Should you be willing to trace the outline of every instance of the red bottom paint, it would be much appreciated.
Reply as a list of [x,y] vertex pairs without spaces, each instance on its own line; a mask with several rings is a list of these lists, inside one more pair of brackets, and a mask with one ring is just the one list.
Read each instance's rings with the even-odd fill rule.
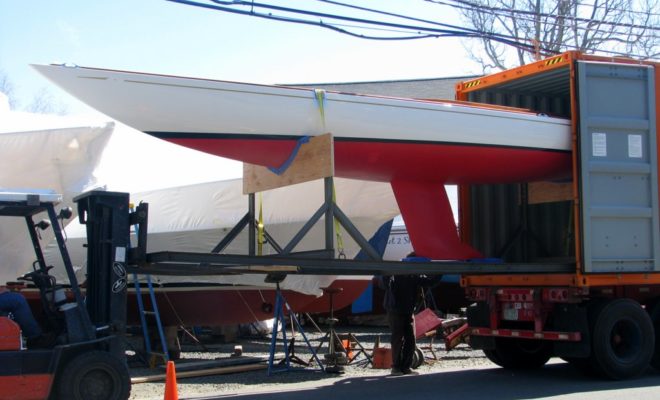
[[[252,322],[271,319],[273,315],[275,302],[275,289],[240,289],[236,287],[219,287],[215,290],[211,288],[197,289],[160,289],[156,291],[159,310],[165,325],[206,326],[212,326]],[[329,296],[325,294],[319,298],[288,290],[283,290],[282,294],[294,312],[305,312],[314,313],[327,312],[329,308]],[[351,304],[366,288],[371,280],[340,280],[332,283],[330,287],[343,289],[340,293],[336,294],[333,299],[335,309],[343,308]],[[134,297],[129,294],[127,323],[135,325],[139,323],[138,308]]]
[[[275,289],[242,289],[238,286],[197,287],[191,286],[155,288],[156,299],[163,324],[167,326],[215,326],[246,323],[270,319],[273,317],[275,301]],[[296,312],[324,313],[329,311],[329,296],[325,294],[319,297],[283,289],[282,294],[291,307]],[[339,279],[334,281],[329,287],[343,289],[333,297],[335,311],[345,307],[353,303],[368,286],[370,280]],[[129,288],[127,303],[127,325],[140,325],[138,308],[135,292]],[[22,290],[21,292],[28,300],[36,317],[40,315],[41,304],[37,290]],[[150,307],[147,292],[143,289],[142,297],[146,308]]]
[[[391,183],[414,249],[418,256],[450,260],[476,258],[482,257],[479,253],[460,241],[449,202],[442,184],[479,184],[529,182],[567,177],[570,173],[571,153],[538,149],[438,143],[355,141],[335,139],[334,147],[336,175],[340,177]],[[174,143],[216,155],[271,167],[279,167],[289,156],[296,144],[295,140],[280,140],[269,138],[224,138],[190,138],[168,139]]]

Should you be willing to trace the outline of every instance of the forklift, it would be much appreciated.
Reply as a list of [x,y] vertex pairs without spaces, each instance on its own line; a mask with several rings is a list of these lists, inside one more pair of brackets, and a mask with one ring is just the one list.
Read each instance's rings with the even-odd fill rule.
[[[127,278],[125,265],[130,254],[129,230],[139,214],[129,212],[129,199],[126,193],[96,191],[85,193],[75,198],[80,222],[86,225],[88,242],[88,257],[85,298],[76,277],[66,246],[60,221],[72,217],[71,208],[62,208],[58,213],[55,208],[61,201],[61,195],[44,191],[22,192],[4,192],[0,193],[0,217],[13,217],[24,218],[36,256],[32,271],[18,278],[38,290],[42,311],[41,315],[36,315],[45,333],[52,337],[52,343],[44,348],[31,348],[22,337],[19,325],[12,320],[10,315],[0,313],[0,399],[118,399],[128,399],[131,387],[125,352],[126,289]],[[39,239],[39,230],[52,228],[65,267],[70,287],[59,285],[49,271],[53,267],[46,264]],[[43,213],[47,213],[47,219],[35,223],[35,217]]]

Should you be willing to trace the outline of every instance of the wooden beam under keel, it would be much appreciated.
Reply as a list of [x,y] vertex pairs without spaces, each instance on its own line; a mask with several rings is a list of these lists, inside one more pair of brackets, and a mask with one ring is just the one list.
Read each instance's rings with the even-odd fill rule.
[[534,182],[528,184],[528,204],[536,204],[572,200],[574,199],[572,182],[563,183],[547,182]]

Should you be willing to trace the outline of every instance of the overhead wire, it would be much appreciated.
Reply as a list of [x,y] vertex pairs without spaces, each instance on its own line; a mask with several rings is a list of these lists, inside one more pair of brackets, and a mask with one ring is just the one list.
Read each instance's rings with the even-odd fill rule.
[[464,32],[481,33],[478,30],[440,22],[408,16],[400,14],[388,12],[371,8],[363,7],[345,3],[333,0],[315,0],[318,2],[335,5],[382,15],[390,16],[407,20],[445,27],[457,30],[466,31]]
[[[434,37],[438,37],[454,32],[448,31],[436,30],[436,32],[422,34],[418,28],[413,35],[402,37],[380,37],[363,35],[339,28],[335,24],[327,23],[322,20],[314,21],[275,15],[271,13],[265,14],[254,11],[254,7],[265,8],[272,8],[281,11],[305,14],[309,14],[309,12],[302,10],[288,9],[290,8],[241,1],[229,2],[211,0],[214,4],[210,4],[186,0],[166,0],[173,2],[226,12],[286,22],[308,25],[312,25],[334,30],[341,33],[356,37],[375,40],[401,40]],[[251,6],[252,10],[248,11],[223,6],[225,5],[234,5]],[[327,14],[317,13],[316,16],[334,18],[342,18]],[[359,19],[343,17],[343,19],[361,22]],[[396,27],[396,24],[384,24],[386,25]],[[369,29],[367,26],[360,29]],[[410,30],[410,27],[402,27]]]
[[[427,24],[441,26],[466,32],[472,33],[478,36],[483,37],[486,32],[475,29],[463,27],[456,25],[448,24],[430,20],[418,18],[376,9],[349,4],[334,0],[316,0],[319,2],[368,12],[380,15],[384,15]],[[498,34],[497,36],[501,38],[519,39],[511,35],[506,35]],[[334,25],[340,25],[339,23]]]
[[[232,1],[210,0],[213,4],[188,0],[166,0],[173,2],[226,12],[285,22],[316,26],[358,38],[374,40],[406,40],[449,37],[478,38],[491,40],[529,52],[540,53],[546,57],[559,52],[535,45],[529,40],[511,35],[458,26],[345,3],[335,0],[317,0],[318,2],[340,7],[344,7],[428,25],[424,26],[368,19],[281,6],[273,4],[239,0]],[[471,10],[481,5],[465,0],[424,0],[431,3],[440,4],[456,8]],[[628,56],[649,57],[613,50],[602,50],[597,51],[615,56]],[[511,17],[503,13],[504,9],[493,7],[487,7],[481,11],[500,16]],[[387,32],[394,32],[398,35],[387,36],[358,33],[357,30]],[[543,16],[549,19],[543,24],[552,26],[556,23],[556,16],[547,13]],[[258,9],[270,10],[293,15],[292,16],[278,15],[272,12],[259,12]],[[523,15],[531,13],[525,10],[512,10]],[[562,47],[577,49],[576,45],[568,45],[564,43]],[[300,17],[319,18],[319,20],[304,19]],[[247,11],[237,7],[249,7]],[[647,37],[656,38],[653,34]],[[660,30],[654,26],[653,30]],[[594,21],[587,19],[581,19],[587,21]],[[598,29],[592,28],[592,32]],[[600,31],[612,33],[611,31]],[[532,22],[537,21],[526,19]]]
[[[213,4],[187,0],[166,0],[173,2],[220,11],[286,22],[317,26],[360,38],[380,40],[398,40],[439,37],[487,37],[493,40],[512,46],[529,50],[534,50],[534,45],[521,42],[505,35],[495,34],[488,32],[475,31],[473,32],[467,31],[463,28],[457,29],[444,29],[364,19],[297,9],[250,1],[229,1],[211,0]],[[323,20],[315,21],[277,15],[270,12],[266,13],[257,12],[254,8],[264,8],[284,12],[364,24],[368,25],[359,29],[370,29],[375,26],[395,28],[411,31],[411,35],[406,37],[375,37],[356,33],[338,27],[336,23],[330,23]],[[230,6],[247,6],[251,10],[243,10],[234,8]]]
[[[409,16],[378,10],[371,8],[363,7],[345,3],[334,0],[316,0],[319,2],[329,4],[336,5],[368,12],[400,18],[413,21],[448,27],[474,33],[480,37],[484,37],[485,32],[480,30],[452,25]],[[503,35],[498,33],[497,37],[507,37],[511,39],[519,40],[519,38],[512,35]],[[491,32],[488,36],[494,36],[495,34]],[[531,51],[531,48],[523,50]],[[553,52],[549,52],[545,54],[548,55]]]

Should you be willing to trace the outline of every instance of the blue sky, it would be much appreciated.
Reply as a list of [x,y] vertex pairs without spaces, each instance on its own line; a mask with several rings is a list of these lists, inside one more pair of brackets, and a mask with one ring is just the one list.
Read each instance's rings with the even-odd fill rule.
[[[28,64],[69,63],[86,66],[259,83],[288,83],[343,82],[461,76],[478,73],[482,70],[466,57],[466,52],[459,39],[427,39],[407,41],[377,41],[354,38],[317,27],[290,24],[202,9],[161,0],[69,0],[45,1],[0,0],[0,68],[12,82],[19,109],[27,106],[35,95],[46,89],[56,105],[71,115],[96,113],[49,82],[30,68]],[[148,136],[116,132],[105,152],[98,175],[112,190],[135,191],[239,177],[242,172],[240,163],[204,154],[157,140]],[[386,11],[453,24],[461,24],[453,9],[420,0],[351,1]],[[318,2],[310,0],[269,0],[268,2],[295,7],[318,7]]]
[[[87,108],[49,83],[27,66],[32,63],[64,62],[87,66],[263,83],[291,83],[336,82],[403,79],[454,76],[479,73],[481,69],[466,58],[466,52],[459,39],[427,39],[408,41],[377,41],[354,38],[316,27],[290,24],[208,10],[160,0],[138,0],[91,1],[87,0],[34,1],[0,0],[0,68],[12,82],[20,107],[28,104],[34,95],[45,88],[72,114],[90,112]],[[449,23],[460,24],[458,16],[452,9],[420,0],[380,0],[352,2],[393,12]],[[271,3],[296,7],[319,7],[317,2],[309,0],[272,0]]]

